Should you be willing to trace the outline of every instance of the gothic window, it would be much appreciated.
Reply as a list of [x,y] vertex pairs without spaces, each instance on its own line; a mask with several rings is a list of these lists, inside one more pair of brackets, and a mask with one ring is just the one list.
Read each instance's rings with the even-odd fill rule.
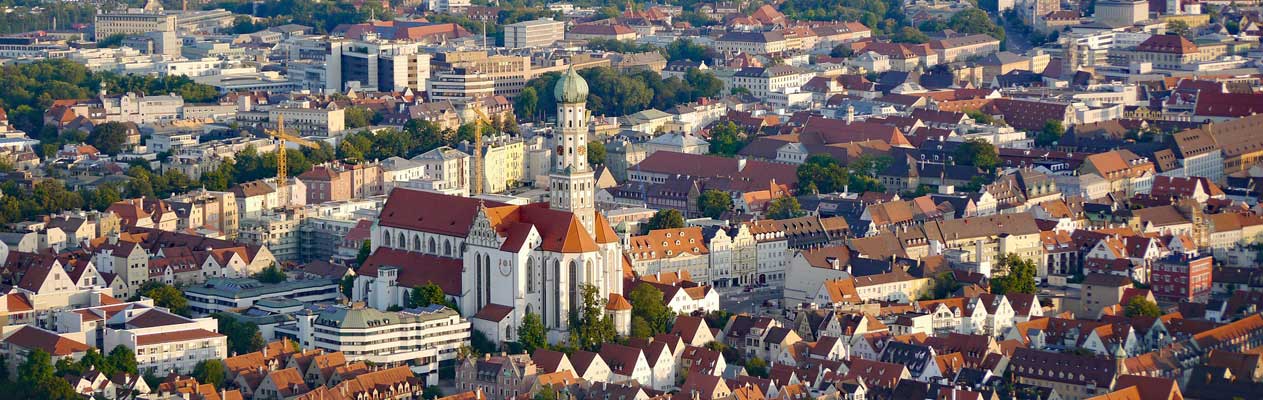
[[428,244],[428,253],[433,254],[437,254],[436,242],[434,238],[430,238]]
[[383,239],[383,246],[387,247],[391,246],[391,236],[388,231],[386,233],[382,235]]
[[[476,269],[477,278],[475,283],[477,286],[481,286],[481,282],[483,282],[483,270],[482,259],[480,255],[476,254],[475,253]],[[477,307],[480,311],[483,306],[483,298],[481,294],[481,290],[478,290],[477,303]]]
[[579,308],[578,302],[580,297],[578,284],[579,280],[577,274],[580,268],[579,260],[573,260],[570,266],[569,275],[570,291],[569,295],[570,303],[570,310],[578,310]]
[[403,233],[399,233],[398,236],[397,244],[402,250],[402,248],[406,248],[406,239]]
[[484,255],[483,263],[486,270],[484,277],[484,282],[485,284],[484,289],[485,293],[486,301],[489,305],[491,302],[491,280],[492,268],[491,261],[489,255]]
[[528,258],[526,264],[526,274],[525,278],[526,284],[526,289],[527,293],[535,293],[534,277],[535,273],[534,268],[533,258]]
[[414,235],[412,247],[414,251],[420,251],[422,247],[421,243],[421,239],[419,235]]
[[553,320],[554,327],[560,327],[561,315],[560,297],[561,289],[561,282],[560,278],[561,274],[561,265],[559,260],[554,260],[554,286],[553,293],[554,297]]
[[447,256],[451,256],[452,254],[452,246],[450,240],[446,239],[444,241],[444,255]]

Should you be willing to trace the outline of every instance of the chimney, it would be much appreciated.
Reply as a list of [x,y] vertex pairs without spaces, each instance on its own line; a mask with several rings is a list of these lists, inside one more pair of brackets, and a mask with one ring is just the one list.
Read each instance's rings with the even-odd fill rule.
[[853,105],[848,105],[846,111],[846,116],[845,120],[848,125],[853,123],[854,121],[855,111]]

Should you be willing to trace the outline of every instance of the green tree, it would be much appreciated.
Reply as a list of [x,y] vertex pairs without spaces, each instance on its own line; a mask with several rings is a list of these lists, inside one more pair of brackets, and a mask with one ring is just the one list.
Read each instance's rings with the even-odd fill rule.
[[409,298],[409,307],[425,307],[436,304],[446,306],[450,308],[456,309],[455,303],[447,299],[445,294],[440,286],[430,281],[424,285],[415,287],[411,290]]
[[604,143],[598,140],[588,142],[586,155],[589,166],[592,166],[605,164],[607,155],[607,152]]
[[167,308],[172,312],[177,314],[186,316],[190,315],[189,310],[188,302],[181,291],[172,286],[155,281],[150,281],[141,287],[140,295],[153,299],[156,306]]
[[364,153],[350,141],[345,140],[338,145],[337,156],[340,159],[346,160],[349,162],[356,163],[364,161]]
[[127,35],[119,34],[114,34],[108,36],[104,38],[100,38],[96,43],[96,48],[116,48],[121,47],[123,39],[125,39]]
[[996,121],[994,117],[979,110],[967,110],[966,115],[973,119],[976,123],[983,124],[992,125],[996,123]]
[[697,44],[688,39],[678,39],[668,44],[665,50],[667,58],[672,61],[683,60],[689,60],[697,62],[703,62],[707,60],[707,54],[709,50],[706,46]]
[[227,377],[227,371],[222,361],[215,359],[208,359],[200,362],[196,365],[192,375],[199,382],[205,384],[212,384],[217,389],[222,387]]
[[991,278],[991,292],[998,295],[1010,293],[1020,293],[1033,294],[1037,291],[1036,272],[1036,267],[1033,261],[1025,259],[1015,254],[1010,253],[1002,257],[999,263],[997,272],[1003,272],[1003,275]]
[[847,185],[849,181],[849,171],[838,163],[834,158],[824,154],[811,155],[803,164],[798,166],[797,173],[800,185],[814,187],[819,193],[832,193],[842,191]]
[[547,348],[546,330],[538,314],[529,312],[524,315],[518,330],[518,340],[526,354],[533,354],[536,349],[542,349]]
[[929,37],[920,31],[912,27],[908,26],[909,27],[904,27],[896,34],[892,36],[891,41],[897,43],[902,43],[919,44],[929,42]]
[[212,315],[218,322],[219,332],[227,337],[227,346],[232,353],[241,354],[249,353],[260,350],[266,344],[263,339],[256,324],[237,320],[232,314],[218,313]]
[[1178,35],[1186,38],[1190,35],[1192,31],[1187,23],[1181,20],[1172,20],[1167,23],[1166,28],[1167,34],[1172,35]]
[[110,155],[116,155],[122,152],[125,148],[127,144],[128,128],[125,124],[118,122],[106,122],[95,126],[87,138],[87,143],[95,147],[103,153]]
[[894,162],[893,158],[889,156],[864,154],[852,161],[849,165],[849,169],[853,174],[857,174],[872,178],[876,178],[878,174],[891,166]]
[[345,109],[344,114],[345,126],[350,129],[354,129],[366,127],[371,125],[373,120],[376,116],[376,112],[363,106],[352,106]]
[[708,189],[701,194],[698,199],[698,208],[705,217],[718,219],[726,212],[732,209],[733,205],[732,198],[725,192],[713,189]]
[[[665,304],[663,298],[663,292],[650,284],[640,284],[629,293],[628,300],[632,305],[632,311],[633,321],[639,319],[645,321],[648,331],[637,332],[633,330],[633,337],[647,337],[667,332],[670,324],[675,314]],[[637,323],[633,322],[634,329]]]
[[602,344],[615,341],[616,332],[612,318],[604,312],[603,300],[599,291],[596,287],[590,284],[585,284],[580,287],[580,309],[570,311],[570,344],[577,348],[596,352]]
[[679,210],[671,209],[663,209],[657,211],[647,224],[647,229],[651,230],[683,228],[686,225],[683,217]]
[[1128,302],[1125,307],[1125,315],[1129,317],[1138,317],[1142,316],[1147,317],[1158,317],[1162,315],[1162,311],[1157,304],[1141,296],[1133,296]]
[[1003,27],[998,26],[986,12],[976,8],[969,8],[952,15],[948,22],[948,27],[958,32],[973,34],[987,34],[1003,42],[1006,38],[1006,34]]
[[769,372],[767,362],[760,358],[756,357],[747,362],[745,366],[747,373],[751,376],[762,378],[767,378]]
[[842,43],[837,45],[831,49],[830,54],[831,57],[840,58],[848,58],[854,56],[854,51],[850,45],[846,43]]
[[1042,130],[1037,135],[1035,139],[1036,145],[1041,146],[1049,146],[1059,141],[1066,131],[1061,121],[1053,120],[1047,120]]
[[960,283],[955,279],[955,275],[949,271],[945,271],[935,276],[933,282],[933,299],[941,299],[949,297],[957,290],[961,287]]
[[527,121],[533,121],[537,115],[539,103],[539,97],[534,87],[529,86],[524,88],[515,100],[514,109],[519,119]]
[[354,276],[349,274],[340,279],[340,290],[343,296],[349,299],[352,298],[353,293],[354,281]]
[[273,263],[262,270],[252,275],[252,277],[262,283],[272,284],[279,283],[286,281],[288,277],[282,269]]
[[102,371],[121,372],[127,373],[135,375],[139,373],[138,363],[135,357],[135,353],[129,348],[121,345],[113,348],[105,358],[104,362],[107,367],[101,369]]
[[746,144],[743,138],[747,134],[737,125],[733,121],[728,121],[717,124],[710,132],[711,136],[709,144],[709,149],[711,154],[721,155],[729,157],[735,156]]
[[805,214],[802,210],[798,201],[795,197],[789,196],[785,196],[776,199],[769,203],[766,210],[766,214],[768,218],[780,220],[781,219],[787,219],[799,217]]
[[957,163],[964,165],[972,165],[980,169],[989,173],[993,171],[995,167],[999,165],[1000,161],[998,153],[994,145],[981,139],[971,139],[962,143],[956,150],[954,154]]
[[366,240],[362,242],[362,243],[356,258],[356,266],[362,266],[366,260],[372,253],[372,248],[370,240]]
[[437,398],[443,397],[443,393],[439,387],[435,385],[425,387],[422,393],[422,399],[429,400],[439,399]]

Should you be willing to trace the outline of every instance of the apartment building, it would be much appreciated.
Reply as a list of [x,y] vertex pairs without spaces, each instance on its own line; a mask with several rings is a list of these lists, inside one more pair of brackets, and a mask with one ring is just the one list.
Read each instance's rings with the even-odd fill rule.
[[545,18],[541,19],[520,22],[504,26],[505,48],[523,48],[546,47],[551,45],[557,41],[563,39],[565,34],[563,22]]
[[382,169],[379,164],[356,164],[332,163],[316,166],[298,177],[307,184],[307,204],[316,204],[332,201],[345,201],[354,198],[363,198],[383,194]]
[[218,323],[212,318],[186,318],[155,307],[150,298],[135,302],[106,304],[58,312],[55,316],[56,331],[60,333],[82,333],[86,344],[99,348],[104,355],[120,345],[134,352],[141,372],[158,374],[168,372],[191,374],[198,363],[205,360],[218,360],[228,356],[226,337],[218,333]]
[[749,90],[751,94],[757,97],[765,98],[774,93],[784,93],[798,90],[815,76],[814,72],[798,67],[786,65],[774,65],[769,67],[750,67],[739,70],[729,78],[728,87],[740,87]]
[[1174,302],[1204,302],[1208,300],[1212,290],[1212,273],[1214,261],[1211,256],[1192,256],[1184,254],[1173,254],[1165,258],[1159,259],[1152,268],[1150,284],[1155,298],[1160,300]]
[[710,272],[710,253],[701,227],[686,227],[675,229],[662,229],[649,231],[646,235],[632,236],[627,240],[630,244],[626,251],[631,260],[632,268],[639,275],[653,275],[661,273],[678,273],[683,271],[702,282],[710,282],[712,278]]
[[470,323],[454,310],[440,306],[433,306],[396,312],[377,310],[360,305],[350,307],[340,306],[316,307],[295,315],[296,323],[276,327],[276,335],[297,339],[304,348],[316,348],[331,352],[342,352],[349,361],[363,361],[379,364],[408,363],[427,386],[437,384],[440,365],[450,365],[456,361],[459,349],[470,344]]

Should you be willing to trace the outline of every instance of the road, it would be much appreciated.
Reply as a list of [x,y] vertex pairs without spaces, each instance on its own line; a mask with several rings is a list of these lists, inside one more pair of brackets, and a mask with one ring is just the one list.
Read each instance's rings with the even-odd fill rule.
[[745,292],[740,288],[726,288],[720,290],[720,308],[734,314],[746,313],[753,314],[774,315],[781,316],[780,309],[771,309],[761,306],[768,300],[779,300],[783,297],[783,292],[780,288],[764,287],[754,289],[750,292]]

